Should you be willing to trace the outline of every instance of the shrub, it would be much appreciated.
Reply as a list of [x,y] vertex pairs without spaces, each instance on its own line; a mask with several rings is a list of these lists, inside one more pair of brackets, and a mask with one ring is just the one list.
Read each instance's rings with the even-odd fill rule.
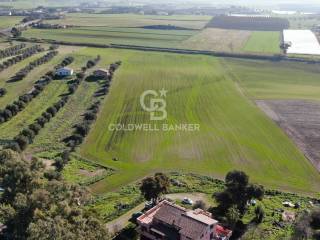
[[204,210],[206,210],[207,209],[206,204],[205,202],[201,200],[197,200],[193,206],[193,209],[199,209],[197,208]]
[[70,152],[68,151],[63,151],[61,154],[61,158],[65,161],[69,161],[70,159]]
[[37,118],[36,121],[41,127],[44,127],[45,123],[48,122],[48,119],[42,116],[42,117]]
[[5,120],[6,121],[7,121],[13,117],[11,116],[13,116],[11,111],[7,109],[6,108],[3,112],[3,116]]
[[19,145],[15,140],[14,142],[10,144],[8,148],[16,152],[21,152],[21,150]]
[[30,125],[29,128],[36,134],[38,134],[42,127],[39,123],[34,123]]
[[47,112],[43,112],[45,113],[42,113],[42,115],[47,121],[48,123],[52,117],[53,116],[49,113]]
[[77,125],[76,128],[76,133],[79,134],[84,137],[88,134],[89,130],[90,130],[88,124],[84,123]]
[[8,91],[4,88],[0,88],[0,97],[4,96],[7,92]]
[[84,116],[84,119],[87,121],[95,120],[96,119],[96,115],[94,113],[90,112],[86,112]]
[[20,100],[16,102],[17,107],[18,106],[20,110],[24,109],[26,105],[25,102],[24,102]]
[[56,112],[57,114],[57,109],[53,106],[49,107],[46,111],[48,113],[52,115],[53,116],[55,116]]
[[33,130],[29,129],[23,129],[20,134],[21,135],[22,135],[28,138],[29,143],[31,143],[35,136],[35,132]]
[[53,170],[48,170],[50,171],[46,171],[44,174],[44,177],[48,179],[49,181],[53,180],[57,180],[61,179],[61,173],[59,171]]
[[29,142],[26,136],[22,135],[18,135],[14,140],[19,146],[19,148],[21,151],[25,150]]
[[255,209],[255,219],[254,219],[257,224],[258,222],[258,224],[262,222],[264,218],[265,214],[264,210],[259,204]]
[[16,115],[17,113],[18,111],[19,113],[19,107],[18,106],[13,104],[8,104],[10,105],[7,105],[6,109],[10,110],[12,114],[12,115]]

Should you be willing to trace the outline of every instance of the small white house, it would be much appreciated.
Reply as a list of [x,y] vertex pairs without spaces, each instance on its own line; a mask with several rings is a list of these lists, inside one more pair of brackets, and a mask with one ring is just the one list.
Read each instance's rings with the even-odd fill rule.
[[66,67],[62,67],[64,68],[61,68],[56,71],[56,75],[59,76],[69,76],[73,75],[74,71],[73,69]]

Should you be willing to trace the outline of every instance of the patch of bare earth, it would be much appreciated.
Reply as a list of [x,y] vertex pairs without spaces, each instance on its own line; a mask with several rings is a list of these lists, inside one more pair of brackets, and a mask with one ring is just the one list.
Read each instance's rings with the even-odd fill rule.
[[320,102],[313,101],[297,100],[260,100],[256,101],[257,105],[274,121],[284,130],[289,137],[293,139],[293,140],[299,148],[318,170],[320,172]]
[[197,50],[213,50],[218,51],[237,52],[241,51],[244,45],[248,40],[251,35],[252,31],[236,30],[223,29],[211,28],[206,28],[199,33],[195,35],[183,42],[183,48],[189,48]]
[[79,174],[86,177],[93,177],[102,175],[105,171],[104,169],[100,169],[93,171],[89,171],[85,169],[79,169]]

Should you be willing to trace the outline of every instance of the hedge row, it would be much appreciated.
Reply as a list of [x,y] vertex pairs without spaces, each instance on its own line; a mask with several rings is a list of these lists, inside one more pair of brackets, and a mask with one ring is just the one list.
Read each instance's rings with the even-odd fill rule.
[[46,50],[39,45],[32,45],[34,46],[29,46],[31,47],[21,49],[16,52],[17,54],[15,55],[19,55],[27,53],[31,50],[29,49],[36,48],[44,50],[42,51]]
[[[99,109],[101,102],[97,101],[90,106],[84,114],[84,116],[82,122],[74,126],[75,129],[73,133],[70,137],[67,137],[64,141],[66,144],[66,146],[70,147],[71,151],[73,151],[74,150],[76,146],[80,145],[89,132],[91,126],[96,119],[99,111]],[[113,74],[118,68],[121,64],[120,60],[119,62],[114,63],[109,66],[109,71],[111,74],[110,78],[106,79],[101,88],[104,92],[104,94],[107,94],[111,82],[113,77]]]
[[95,92],[95,96],[98,97],[104,95],[106,95],[109,91],[110,84],[113,78],[113,75],[114,73],[118,68],[121,64],[121,61],[116,61],[118,62],[112,63],[109,67],[109,74],[110,74],[108,79],[105,79],[105,81],[103,81],[99,89]]
[[0,88],[0,97],[3,97],[7,92],[8,91],[4,88]]
[[71,56],[66,57],[60,64],[58,64],[55,68],[55,70],[66,66],[71,64],[74,60],[75,59]]
[[25,52],[23,54],[13,57],[7,60],[0,64],[0,72],[17,63],[40,52],[44,51],[44,48],[41,48],[40,45],[36,45],[31,47],[23,50],[25,50]]
[[48,62],[58,54],[58,51],[51,51],[49,52],[43,56],[31,62],[25,67],[16,73],[15,76],[12,77],[12,81],[19,81],[25,78],[28,74],[31,71],[38,66],[39,66]]
[[6,48],[7,49],[0,50],[0,59],[8,57],[19,54],[18,51],[26,47],[26,44],[24,43],[22,43],[20,44]]
[[87,69],[89,69],[93,67],[99,62],[101,58],[99,54],[95,59],[89,60],[87,61],[86,66],[84,66],[81,68],[84,73]]
[[[32,90],[28,93],[19,96],[18,100],[14,101],[13,104],[10,104],[6,106],[3,110],[0,110],[0,124],[4,122],[8,121],[19,112],[23,110],[26,106],[34,97],[38,96],[40,92],[44,90],[44,87],[50,83],[52,81],[55,74],[54,71],[48,71],[47,73],[38,80],[36,82]],[[61,63],[56,66],[55,65],[55,69],[59,67],[60,66],[65,66],[71,63],[72,63],[73,59],[72,57],[66,57]]]
[[[94,59],[88,61],[85,66],[82,67],[82,72],[76,74],[77,77],[76,80],[71,81],[67,84],[69,84],[69,94],[74,94],[79,85],[83,80],[85,76],[85,71],[86,73],[87,69],[92,67],[96,65],[100,60],[101,59],[99,55]],[[55,165],[57,171],[53,171],[50,173],[50,177],[53,178],[59,176],[59,172],[62,171],[63,167],[67,164],[70,159],[70,150],[65,150],[67,151],[62,152],[60,157],[56,158],[55,160],[54,167]],[[96,111],[99,109],[95,109],[99,106],[93,105],[95,106],[91,106],[91,110]],[[94,103],[98,105],[101,103]],[[66,142],[67,138],[63,140]],[[88,112],[90,109],[89,107]]]
[[19,96],[18,100],[14,101],[12,104],[8,104],[3,110],[0,110],[0,123],[2,123],[8,121],[14,116],[16,115],[26,107],[28,103],[32,101],[32,99],[39,95],[44,89],[45,85],[46,85],[52,80],[52,76],[46,75],[42,78],[45,79],[40,83],[36,83],[33,88],[30,92]]
[[26,149],[28,145],[28,144],[32,143],[36,135],[38,135],[41,129],[44,128],[45,124],[49,122],[56,114],[66,103],[68,100],[68,96],[64,96],[57,102],[50,107],[46,109],[39,118],[38,118],[30,125],[26,128],[21,131],[14,139],[10,146],[9,146],[12,150],[20,152]]
[[100,56],[97,56],[95,59],[91,60],[89,60],[86,64],[86,66],[82,67],[82,72],[76,74],[77,78],[74,80],[68,82],[68,88],[69,94],[73,94],[76,90],[80,84],[83,80],[85,76],[84,72],[88,69],[91,68],[97,64],[100,60]]
[[100,101],[97,101],[88,108],[84,115],[82,122],[74,126],[75,128],[73,135],[72,135],[63,140],[66,144],[66,146],[70,147],[72,152],[73,151],[75,147],[81,144],[89,132],[90,131],[90,127],[95,120],[99,111],[100,103]]

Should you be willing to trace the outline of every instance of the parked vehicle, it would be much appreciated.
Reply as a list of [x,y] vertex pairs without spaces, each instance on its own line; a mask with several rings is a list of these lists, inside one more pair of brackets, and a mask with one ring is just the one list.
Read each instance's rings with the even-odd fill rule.
[[182,201],[183,204],[192,205],[193,205],[193,201],[189,198],[184,198]]

